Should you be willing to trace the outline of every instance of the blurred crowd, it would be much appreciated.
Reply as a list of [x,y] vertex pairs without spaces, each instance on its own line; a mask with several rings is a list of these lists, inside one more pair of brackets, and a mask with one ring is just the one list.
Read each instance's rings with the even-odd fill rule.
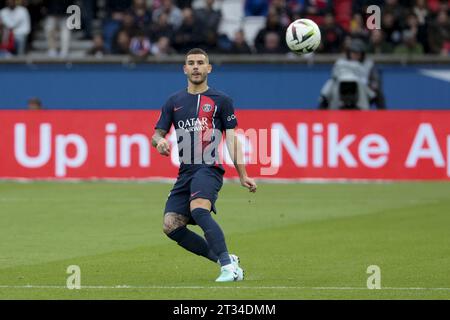
[[[86,53],[97,57],[109,54],[127,54],[143,58],[152,55],[158,56],[184,52],[193,47],[201,47],[212,53],[246,54],[265,53],[284,53],[289,52],[284,40],[285,28],[293,21],[300,18],[310,18],[318,23],[322,32],[322,41],[318,53],[339,53],[344,51],[351,38],[358,38],[365,42],[369,53],[396,54],[450,54],[450,39],[449,0],[264,0],[242,0],[242,7],[245,16],[265,16],[265,24],[257,33],[253,43],[247,43],[245,33],[241,28],[231,38],[219,29],[223,17],[220,8],[224,1],[202,0],[202,6],[193,6],[193,0],[0,0],[0,56],[23,55],[33,49],[33,41],[39,31],[43,32],[47,46],[47,54],[52,57],[69,55],[73,34],[66,26],[67,8],[73,4],[80,5],[83,39],[92,41],[92,48]],[[381,29],[369,30],[365,24],[369,16],[365,8],[374,4],[381,8]],[[98,27],[94,22],[99,21]]]

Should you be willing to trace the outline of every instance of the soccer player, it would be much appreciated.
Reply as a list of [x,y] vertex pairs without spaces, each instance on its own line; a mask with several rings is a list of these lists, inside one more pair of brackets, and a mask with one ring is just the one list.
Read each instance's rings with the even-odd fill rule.
[[[155,132],[152,139],[152,144],[161,155],[169,156],[171,150],[168,142],[165,137],[173,123],[176,131],[180,162],[178,178],[170,193],[165,207],[163,229],[166,235],[188,251],[206,258],[221,265],[221,272],[216,282],[241,281],[244,277],[244,273],[239,264],[239,258],[235,255],[229,254],[222,229],[212,217],[211,212],[217,213],[215,203],[223,183],[224,168],[219,162],[218,145],[224,132],[226,136],[226,144],[235,167],[239,175],[241,184],[251,192],[256,192],[257,186],[254,180],[247,175],[242,154],[241,146],[235,134],[237,123],[232,100],[227,95],[208,86],[207,79],[212,70],[207,53],[201,49],[195,48],[187,53],[183,69],[188,81],[188,87],[170,96],[162,108],[160,117],[155,127]],[[204,232],[205,239],[187,228],[188,224],[198,225]]]

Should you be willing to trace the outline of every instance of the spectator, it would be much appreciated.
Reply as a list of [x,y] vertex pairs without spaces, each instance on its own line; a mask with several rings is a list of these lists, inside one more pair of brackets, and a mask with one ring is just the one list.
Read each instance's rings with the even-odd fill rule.
[[104,56],[107,52],[104,42],[103,36],[101,35],[95,35],[93,39],[93,46],[87,53],[88,55],[92,55],[98,58],[100,58]]
[[332,6],[332,4],[331,0],[305,0],[305,7],[304,14],[316,16],[317,15],[322,16],[324,15],[331,10]]
[[245,16],[267,16],[268,12],[268,1],[266,0],[246,0],[245,2],[244,13],[245,11]]
[[416,0],[413,9],[413,11],[417,17],[419,21],[419,24],[422,25],[426,24],[429,12],[426,0]]
[[281,44],[281,40],[280,37],[278,33],[273,31],[270,31],[264,34],[264,45],[258,52],[258,53],[265,54],[282,54],[287,52]]
[[[181,9],[188,8],[192,8],[192,4],[193,0],[174,0],[174,4],[179,8]],[[160,8],[162,5],[162,1],[164,0],[153,0],[152,3],[153,8],[156,9]]]
[[162,4],[161,1],[163,0],[153,0],[151,3],[151,8],[153,12],[157,9],[159,9],[160,8]]
[[215,0],[206,0],[206,6],[203,8],[195,10],[194,13],[195,17],[203,27],[211,32],[217,33],[218,29],[221,19],[221,10],[215,10],[214,7]]
[[367,42],[369,38],[369,30],[366,28],[364,20],[361,14],[357,13],[353,15],[350,25],[350,36],[353,38],[358,38],[364,41],[365,42]]
[[377,54],[389,54],[393,52],[393,45],[385,41],[384,36],[384,32],[380,29],[375,29],[371,31],[370,40],[370,42],[368,48],[368,53]]
[[12,30],[14,35],[15,43],[17,54],[21,55],[25,54],[26,50],[27,38],[30,33],[31,29],[31,25],[30,16],[28,11],[25,7],[17,5],[15,0],[7,0],[6,3],[7,7],[1,10],[0,14],[0,18],[5,26],[7,28]]
[[[287,3],[288,8],[292,15],[300,18],[305,10],[306,2],[305,0],[288,0]],[[291,17],[291,21],[295,21],[295,19]]]
[[130,53],[130,37],[128,33],[126,31],[122,30],[123,31],[119,31],[115,38],[113,43],[112,46],[112,50],[111,50],[113,54],[124,55],[126,55]]
[[324,18],[324,22],[321,28],[321,51],[327,53],[337,53],[341,52],[342,43],[344,39],[345,33],[344,31],[335,21],[334,15],[328,11]]
[[170,25],[172,25],[175,30],[179,28],[181,25],[183,21],[183,15],[181,11],[178,7],[173,4],[173,0],[162,0],[162,2],[161,7],[154,11],[152,19],[154,23],[155,22],[158,21],[159,16],[164,13],[168,15],[168,21]]
[[60,53],[61,57],[66,57],[69,52],[71,37],[71,31],[67,28],[66,23],[66,11],[68,7],[72,4],[72,0],[48,0],[47,13],[48,15],[45,22],[45,31],[48,44],[48,55],[52,57],[58,56],[58,47],[57,40],[58,28],[60,35]]
[[394,54],[401,55],[405,55],[409,56],[414,55],[422,55],[424,52],[423,46],[419,43],[417,41],[416,35],[414,31],[409,30],[405,30],[403,33],[403,42],[395,47],[394,52]]
[[134,25],[138,28],[143,30],[147,30],[150,26],[152,22],[152,15],[151,11],[147,8],[147,5],[145,0],[134,0],[133,5],[129,12],[133,17],[134,21]]
[[392,45],[396,45],[400,43],[402,35],[401,34],[401,30],[396,19],[395,18],[394,14],[390,12],[385,12],[382,16],[382,28],[385,33],[386,37],[385,36],[386,41],[392,44]]
[[42,110],[43,108],[43,107],[42,103],[40,99],[36,97],[35,97],[28,99],[27,106],[28,110]]
[[229,53],[234,54],[251,54],[252,52],[250,47],[245,40],[245,38],[243,30],[238,30],[235,34],[234,41],[233,39],[232,45],[229,51]]
[[156,56],[165,56],[170,55],[175,53],[175,50],[171,47],[170,43],[170,39],[164,36],[163,36],[158,39],[158,41],[152,46],[151,51],[151,53]]
[[450,7],[449,0],[440,0],[439,2],[439,6],[437,10],[437,14],[442,11],[444,11],[448,14],[446,15],[450,15]]
[[292,12],[291,14],[290,9],[287,5],[286,0],[272,0],[269,7],[269,11],[274,10],[280,18],[280,23],[283,27],[287,27],[290,24],[291,20]]
[[138,31],[140,30],[138,26],[137,27],[136,22],[132,13],[130,12],[126,12],[123,16],[123,20],[121,26],[119,30],[122,31],[126,31],[129,35],[131,37],[135,36]]
[[428,40],[430,51],[431,53],[436,54],[449,55],[450,37],[450,23],[447,11],[441,10],[438,14],[435,22],[430,25],[428,35]]
[[93,39],[92,38],[92,23],[94,19],[96,9],[97,1],[87,0],[81,0],[81,22],[83,26],[83,38],[87,40]]
[[413,32],[415,34],[418,41],[424,48],[425,52],[428,52],[427,33],[427,28],[425,24],[421,25],[420,26],[419,21],[416,15],[412,12],[410,12],[406,17],[406,23],[405,30],[409,30]]
[[151,44],[149,39],[142,30],[139,30],[135,36],[131,39],[130,46],[130,52],[135,58],[142,59],[146,58],[147,56],[151,54]]
[[174,34],[174,30],[172,26],[169,24],[168,19],[168,15],[165,13],[161,13],[163,14],[159,15],[157,23],[153,24],[150,30],[150,37],[151,41],[156,42],[162,37],[166,37],[170,40],[172,39]]
[[175,49],[179,52],[186,52],[190,49],[199,45],[202,41],[202,27],[195,18],[192,9],[188,8],[184,8],[182,13],[183,15],[183,19],[182,24],[175,34],[173,45]]
[[132,5],[132,0],[106,0],[105,8],[107,8],[108,17],[113,20],[120,21],[122,21],[123,17],[123,13],[129,9]]
[[[267,18],[265,27],[258,32],[255,39],[255,47],[257,52],[261,52],[265,51],[266,34],[269,32],[274,32],[278,34],[278,39],[283,39],[285,36],[285,28],[281,25],[280,18],[276,11],[272,8],[269,12]],[[283,40],[284,47],[287,52],[287,46]]]
[[12,54],[15,48],[14,37],[12,30],[9,29],[4,26],[2,21],[0,18],[0,58],[5,57],[10,57]]
[[388,12],[392,13],[396,21],[401,21],[401,20],[405,15],[405,9],[403,6],[399,5],[398,0],[385,0],[385,3],[382,8],[382,12]]
[[192,0],[176,0],[176,6],[180,8],[181,9],[188,8],[192,8]]
[[[128,11],[121,15],[121,21],[116,21],[118,25],[111,27],[114,25],[109,25],[106,31],[104,28],[104,33],[105,45],[108,51],[110,51],[114,53],[117,48],[117,40],[119,33],[123,32],[127,33],[129,40],[137,33],[138,29],[135,24],[134,16]],[[115,30],[117,31],[112,35],[109,33]],[[122,51],[124,50],[119,50]]]
[[209,32],[206,34],[206,38],[203,37],[199,38],[199,43],[198,47],[202,48],[206,51],[212,53],[210,54],[219,53],[226,51],[226,48],[222,48],[222,45],[221,40],[219,40],[218,34],[213,32]]
[[112,47],[115,43],[118,32],[122,25],[124,17],[124,13],[131,7],[132,1],[130,0],[106,0],[107,17],[103,24],[103,32],[105,44],[108,50],[113,51]]
[[205,44],[205,49],[208,51],[213,51],[217,49],[217,45],[218,29],[221,18],[221,12],[214,9],[214,0],[206,0],[206,7],[198,10],[194,11],[195,20],[196,20],[199,26],[199,30],[201,34],[202,39],[200,41]]

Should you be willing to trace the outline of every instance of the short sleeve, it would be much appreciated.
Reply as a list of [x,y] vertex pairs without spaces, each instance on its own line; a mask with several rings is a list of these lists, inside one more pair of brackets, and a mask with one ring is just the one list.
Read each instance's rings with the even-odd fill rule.
[[161,110],[160,116],[157,123],[155,127],[155,129],[160,129],[164,130],[168,132],[171,126],[172,122],[172,114],[173,112],[171,99],[169,99],[163,106]]
[[221,110],[220,115],[221,120],[224,130],[228,129],[232,129],[236,128],[238,124],[236,119],[235,112],[232,99],[230,98],[225,98],[220,106]]

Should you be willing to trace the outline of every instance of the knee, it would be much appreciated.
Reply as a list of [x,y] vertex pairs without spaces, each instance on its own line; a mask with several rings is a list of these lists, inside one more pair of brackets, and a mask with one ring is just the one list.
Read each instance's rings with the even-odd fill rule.
[[165,222],[167,221],[164,221],[163,226],[163,230],[164,234],[168,236],[169,234],[175,230],[175,228],[171,225],[167,223]]
[[182,227],[186,226],[187,222],[187,218],[186,218],[182,216],[181,215],[169,213],[165,215],[163,223],[163,232],[167,235],[171,234],[174,231]]
[[193,199],[190,203],[190,208],[191,212],[196,209],[200,208],[201,209],[205,209],[210,211],[212,206],[210,200],[201,198],[195,198],[197,199]]

